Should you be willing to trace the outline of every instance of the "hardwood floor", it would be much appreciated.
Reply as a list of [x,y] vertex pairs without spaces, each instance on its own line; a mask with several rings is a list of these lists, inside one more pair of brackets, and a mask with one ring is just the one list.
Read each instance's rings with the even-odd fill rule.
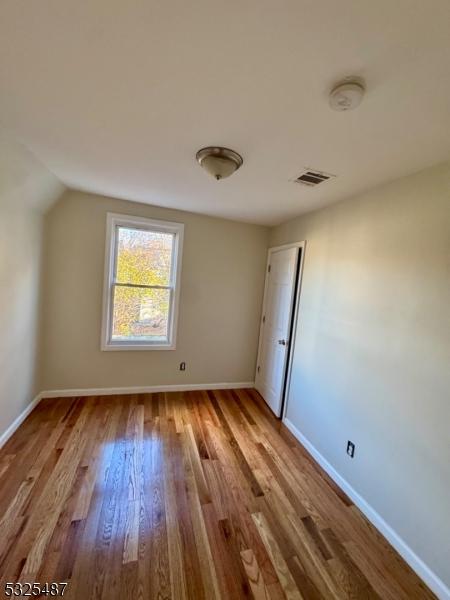
[[232,390],[43,400],[0,452],[0,565],[2,594],[6,582],[69,582],[64,597],[82,599],[191,599],[236,598],[277,599],[381,598],[387,600],[435,598],[415,574],[270,412],[254,390]]

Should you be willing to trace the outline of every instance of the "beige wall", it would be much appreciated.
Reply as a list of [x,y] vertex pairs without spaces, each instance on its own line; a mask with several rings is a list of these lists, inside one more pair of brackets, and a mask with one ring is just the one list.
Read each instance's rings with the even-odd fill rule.
[[[254,376],[268,237],[267,228],[77,192],[67,192],[48,214],[46,219],[45,298],[43,317],[44,339],[43,351],[42,390],[75,388],[147,386],[170,384],[192,384],[254,381]],[[106,215],[108,211],[138,216],[183,222],[185,229],[177,346],[176,351],[100,351]],[[187,362],[187,371],[179,372],[180,361]]]
[[37,378],[37,360],[39,293],[40,267],[43,223],[43,211],[63,191],[61,184],[21,146],[0,131],[0,342],[0,437],[33,399],[38,391]]
[[[39,384],[37,380],[38,314],[43,217],[42,212],[62,192],[62,186],[20,146],[0,138],[0,364],[0,436],[40,390],[253,381],[267,246],[307,240],[299,321],[287,417],[314,446],[443,581],[450,584],[448,542],[450,538],[449,498],[450,346],[450,164],[441,165],[272,229],[271,233],[265,228],[72,191],[66,192],[45,217],[45,232]],[[100,340],[106,215],[108,211],[186,223],[177,351],[100,352]],[[347,438],[357,444],[353,461],[344,454]],[[179,362],[187,361],[187,372],[178,371]]]
[[[450,164],[444,164],[381,187],[364,195],[281,225],[271,232],[270,246],[305,239],[306,248],[298,330],[295,343],[291,391],[286,416],[348,482],[446,583],[450,585],[450,433]],[[356,444],[355,458],[351,460],[345,453],[348,438]]]

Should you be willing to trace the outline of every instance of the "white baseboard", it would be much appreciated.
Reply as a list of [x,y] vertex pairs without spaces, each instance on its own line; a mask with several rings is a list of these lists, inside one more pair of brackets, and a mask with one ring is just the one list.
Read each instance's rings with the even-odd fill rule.
[[285,418],[283,422],[286,426],[310,454],[363,513],[368,519],[398,552],[409,565],[437,596],[442,600],[450,600],[450,590],[442,580],[424,563],[398,534],[394,530],[375,510],[336,470],[311,443],[296,427],[289,419]]
[[1,449],[4,445],[19,427],[39,402],[43,396],[39,392],[36,396],[13,422],[0,436],[0,447]]
[[41,392],[41,398],[68,397],[87,396],[112,395],[150,393],[203,390],[231,389],[254,388],[254,381],[250,382],[215,383],[195,384],[183,384],[150,386],[119,387],[111,388],[97,388],[75,389],[51,390]]

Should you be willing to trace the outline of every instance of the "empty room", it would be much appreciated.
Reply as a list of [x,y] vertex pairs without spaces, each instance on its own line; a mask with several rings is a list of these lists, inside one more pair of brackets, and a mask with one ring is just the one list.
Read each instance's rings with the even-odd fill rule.
[[228,2],[131,0],[1,0],[0,15],[0,598],[61,597],[77,600],[432,600],[450,600],[450,4],[448,0],[304,0]]

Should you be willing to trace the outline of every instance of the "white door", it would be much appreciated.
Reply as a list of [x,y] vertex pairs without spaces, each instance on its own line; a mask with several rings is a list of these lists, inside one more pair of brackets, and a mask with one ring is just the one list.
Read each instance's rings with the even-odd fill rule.
[[292,248],[269,251],[269,261],[263,306],[263,316],[262,320],[255,386],[275,414],[281,417],[281,411],[289,344],[289,336],[291,324],[299,248]]

